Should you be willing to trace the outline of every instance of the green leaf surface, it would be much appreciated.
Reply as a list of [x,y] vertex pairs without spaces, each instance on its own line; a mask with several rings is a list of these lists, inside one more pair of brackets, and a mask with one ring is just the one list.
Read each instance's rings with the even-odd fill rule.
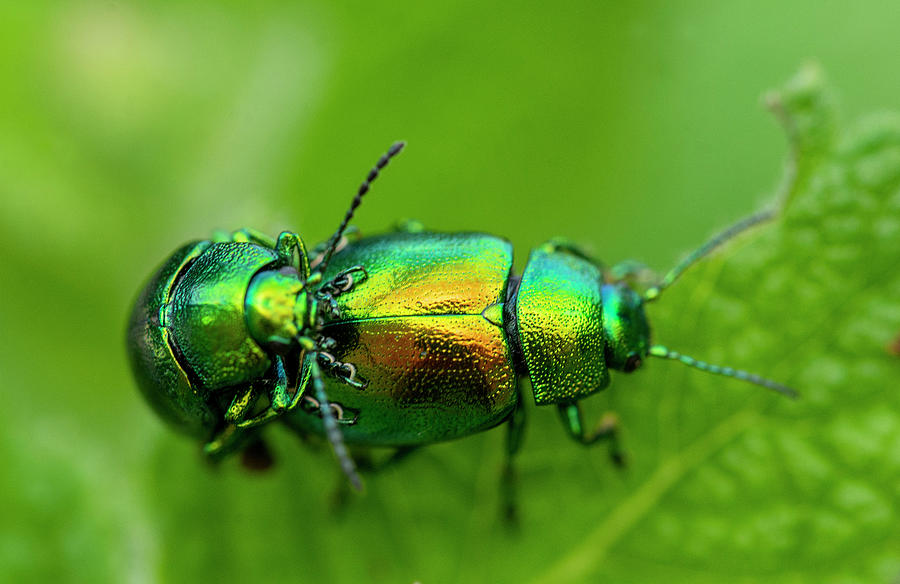
[[[757,50],[731,52],[723,64],[690,33],[755,37],[739,15],[685,7],[684,20],[666,10],[603,14],[603,35],[579,11],[519,12],[479,5],[484,20],[508,23],[498,32],[471,25],[474,6],[441,6],[440,13],[391,14],[405,34],[394,45],[365,8],[286,7],[274,2],[230,20],[206,4],[147,9],[86,3],[64,9],[28,2],[3,21],[0,98],[0,245],[4,275],[0,323],[7,340],[0,354],[4,419],[0,432],[0,582],[485,582],[510,584],[584,582],[896,582],[900,574],[900,364],[896,349],[900,310],[900,116],[883,114],[843,121],[834,93],[814,66],[765,98],[783,129],[790,158],[779,186],[766,199],[784,203],[780,219],[743,235],[694,267],[648,308],[656,341],[700,359],[751,371],[796,387],[802,398],[792,402],[761,388],[652,358],[634,375],[615,374],[609,390],[585,403],[591,421],[612,408],[620,417],[629,467],[618,471],[603,448],[585,449],[567,439],[553,410],[528,406],[529,423],[517,468],[521,523],[512,530],[500,520],[499,476],[505,446],[502,428],[424,450],[366,481],[365,494],[347,496],[328,448],[303,443],[283,427],[267,431],[278,465],[264,475],[247,472],[235,459],[215,469],[204,465],[195,445],[173,434],[153,417],[133,386],[120,348],[124,317],[138,283],[175,244],[213,228],[296,228],[320,240],[336,225],[365,166],[394,138],[411,138],[410,148],[385,174],[358,216],[367,233],[410,214],[441,230],[479,229],[511,237],[521,265],[529,246],[555,234],[603,247],[606,262],[628,247],[657,248],[654,264],[669,260],[723,215],[696,220],[713,202],[688,198],[690,191],[750,193],[780,169],[767,167],[783,148],[774,133],[742,142],[750,124],[731,113],[751,111],[756,74],[733,63],[761,61]],[[663,97],[671,109],[650,110],[668,82],[653,59],[625,49],[650,44],[666,55],[669,42],[681,49],[716,89]],[[697,149],[712,181],[695,183],[680,166]],[[896,91],[895,84],[869,80],[878,99]],[[890,51],[893,27],[885,17],[880,52]],[[581,39],[599,36],[610,43],[585,52]],[[678,211],[672,231],[656,235],[665,217]],[[857,102],[859,74],[843,84]],[[786,22],[782,3],[774,3],[772,22]],[[629,86],[620,70],[650,78]],[[723,96],[722,76],[742,84]],[[578,212],[558,203],[570,190]],[[656,159],[635,144],[656,143]],[[853,54],[852,43],[826,55]]]

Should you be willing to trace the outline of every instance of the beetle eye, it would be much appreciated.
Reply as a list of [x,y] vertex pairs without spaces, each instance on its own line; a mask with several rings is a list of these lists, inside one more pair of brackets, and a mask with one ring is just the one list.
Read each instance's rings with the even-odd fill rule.
[[641,358],[637,355],[632,354],[627,358],[623,368],[624,372],[628,373],[632,372],[641,366],[642,362]]

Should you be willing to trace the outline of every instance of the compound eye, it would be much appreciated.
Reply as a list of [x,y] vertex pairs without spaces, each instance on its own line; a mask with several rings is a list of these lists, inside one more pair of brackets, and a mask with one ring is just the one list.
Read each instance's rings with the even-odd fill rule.
[[642,365],[642,361],[639,355],[633,354],[627,358],[623,368],[623,372],[629,373],[634,371]]

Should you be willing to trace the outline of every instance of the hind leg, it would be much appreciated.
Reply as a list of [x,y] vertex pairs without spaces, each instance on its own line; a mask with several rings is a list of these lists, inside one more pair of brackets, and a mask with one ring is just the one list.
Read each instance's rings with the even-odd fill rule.
[[559,404],[559,411],[563,425],[568,431],[571,438],[586,446],[594,445],[599,442],[608,442],[610,457],[614,464],[620,467],[625,466],[625,458],[619,440],[619,426],[618,417],[612,412],[605,414],[596,428],[590,433],[585,432],[581,409],[577,401],[570,404]]
[[519,515],[518,510],[517,483],[518,479],[514,463],[514,459],[521,446],[524,435],[526,416],[521,397],[507,424],[506,455],[501,475],[500,487],[501,507],[501,513],[504,521],[509,525],[514,527],[518,525]]

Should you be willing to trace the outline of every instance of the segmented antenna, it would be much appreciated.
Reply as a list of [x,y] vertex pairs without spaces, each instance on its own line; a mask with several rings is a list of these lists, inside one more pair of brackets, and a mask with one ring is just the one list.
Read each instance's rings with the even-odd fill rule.
[[310,364],[312,370],[311,374],[315,395],[318,402],[324,430],[327,438],[339,462],[342,471],[349,480],[354,489],[358,491],[362,491],[362,482],[356,470],[356,466],[345,445],[341,431],[331,411],[331,405],[327,398],[320,368],[314,356]]
[[774,209],[768,209],[754,214],[740,221],[717,235],[695,250],[670,270],[658,284],[646,290],[644,294],[644,299],[649,302],[658,298],[661,292],[673,283],[694,263],[720,246],[753,226],[774,218],[778,212]]
[[360,185],[359,189],[350,206],[341,224],[331,239],[323,259],[317,268],[320,273],[324,273],[331,258],[340,239],[361,202],[362,198],[369,190],[371,185],[378,176],[381,170],[388,164],[391,159],[402,151],[407,143],[400,141],[393,144],[389,149],[386,154],[382,155],[375,165],[369,172],[364,182]]
[[773,390],[787,397],[795,399],[800,395],[793,389],[773,381],[742,370],[710,364],[669,349],[661,345],[652,345],[649,350],[649,355],[678,361],[683,364],[710,373],[734,378]]

